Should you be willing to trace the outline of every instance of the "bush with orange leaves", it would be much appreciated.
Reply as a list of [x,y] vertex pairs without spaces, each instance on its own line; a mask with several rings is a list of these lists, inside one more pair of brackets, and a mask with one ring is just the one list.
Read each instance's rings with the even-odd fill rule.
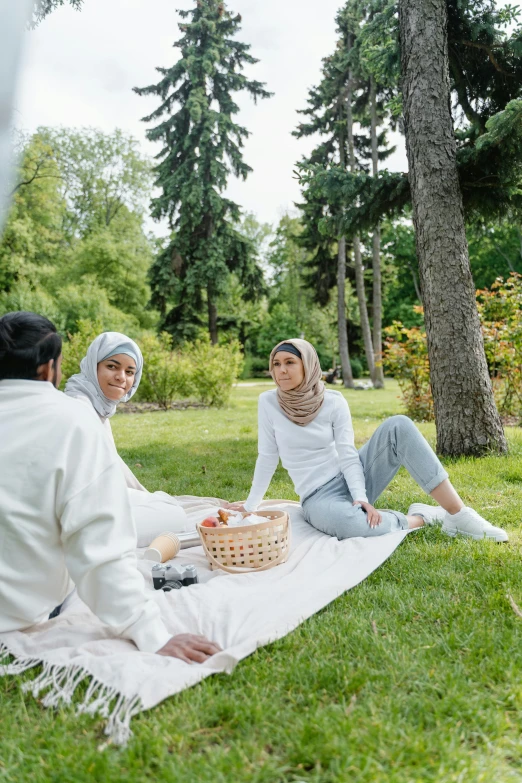
[[[406,328],[400,321],[394,321],[392,325],[385,329],[385,347],[383,358],[386,372],[394,376],[398,381],[407,416],[418,421],[432,421],[434,417],[433,404],[430,382],[430,374],[426,334],[424,330],[419,327]],[[423,313],[423,307],[415,306],[414,311],[418,313]]]
[[482,325],[486,355],[496,401],[500,413],[505,416],[522,418],[522,275],[514,273],[505,281],[499,277],[490,288],[477,291],[477,302]]
[[[487,360],[497,406],[502,416],[522,419],[522,275],[513,272],[508,279],[498,278],[490,288],[477,291],[477,303],[482,329]],[[434,418],[426,334],[421,327],[406,328],[401,322],[395,321],[392,326],[386,328],[384,362],[386,370],[398,380],[407,415],[418,421],[430,421]],[[423,313],[422,307],[414,307],[415,312]]]

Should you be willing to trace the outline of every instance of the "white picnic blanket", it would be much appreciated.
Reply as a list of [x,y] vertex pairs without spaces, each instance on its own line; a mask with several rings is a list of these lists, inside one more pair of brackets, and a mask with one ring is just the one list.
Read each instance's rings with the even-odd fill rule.
[[266,572],[236,575],[210,571],[201,547],[183,550],[175,561],[197,564],[201,584],[168,593],[153,590],[150,572],[153,563],[142,559],[143,550],[139,550],[139,567],[162,612],[163,618],[171,634],[186,632],[201,634],[219,644],[224,650],[203,664],[187,664],[180,660],[138,651],[132,642],[113,637],[76,595],[58,617],[24,631],[0,634],[0,656],[5,662],[0,667],[0,675],[16,674],[43,663],[43,671],[36,679],[22,686],[36,697],[45,691],[41,702],[46,706],[71,703],[77,684],[87,677],[93,677],[78,711],[107,717],[106,733],[112,743],[125,744],[131,734],[130,721],[134,714],[153,707],[166,698],[189,687],[216,672],[232,672],[237,663],[260,647],[284,636],[337,597],[362,581],[389,557],[406,535],[406,531],[366,539],[358,538],[341,541],[318,532],[305,522],[299,505],[289,502],[264,502],[264,508],[283,508],[289,512],[292,526],[292,547],[288,562]]

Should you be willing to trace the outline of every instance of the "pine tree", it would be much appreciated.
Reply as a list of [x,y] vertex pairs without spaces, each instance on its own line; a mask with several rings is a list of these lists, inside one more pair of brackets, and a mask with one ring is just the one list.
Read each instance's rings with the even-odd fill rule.
[[[393,150],[387,150],[386,133],[377,129],[377,116],[382,121],[383,112],[382,103],[375,95],[373,109],[373,124],[370,110],[371,98],[371,78],[362,65],[357,38],[360,26],[367,12],[360,0],[350,0],[337,16],[339,37],[336,52],[324,61],[323,78],[319,86],[310,91],[308,108],[300,113],[308,115],[309,121],[300,125],[295,133],[298,137],[318,132],[328,137],[301,166],[313,169],[335,167],[337,171],[367,172],[370,158],[374,167]],[[321,226],[332,225],[334,230],[326,233],[333,237],[341,235],[338,241],[338,285],[339,307],[344,306],[344,293],[340,291],[343,273],[342,262],[346,256],[347,234],[351,247],[363,342],[369,370],[375,386],[383,387],[381,332],[381,302],[380,259],[377,228],[373,240],[373,264],[375,275],[373,283],[374,305],[374,333],[372,337],[367,304],[365,274],[360,235],[356,232],[337,232],[336,226],[348,204],[340,200],[332,201],[315,189],[305,187],[303,191],[310,218],[322,210]],[[323,254],[314,276],[317,285],[323,285],[330,276],[325,274],[324,260],[328,257]],[[313,242],[315,230],[310,227],[304,237],[305,242],[309,234]],[[305,224],[311,223],[305,210],[304,215]],[[361,126],[361,132],[355,133],[356,122]],[[314,202],[318,207],[314,210],[312,206]]]
[[[449,0],[446,5],[450,89],[454,130],[457,146],[457,165],[465,215],[468,222],[478,219],[492,220],[522,214],[522,143],[522,28],[518,22],[519,10],[515,7],[496,8],[493,0]],[[383,218],[401,215],[404,209],[412,207],[408,173],[381,171],[377,180],[364,170],[354,175],[332,166],[327,170],[321,165],[310,165],[302,174],[303,183],[318,195],[324,196],[332,207],[332,214],[341,215],[341,225],[335,228],[349,232],[373,229]],[[397,0],[371,0],[373,11],[358,35],[366,67],[375,76],[395,121],[402,127],[402,103]],[[503,30],[508,26],[512,28],[508,34]]]
[[180,59],[170,68],[157,68],[162,78],[157,84],[134,90],[140,95],[157,95],[161,100],[159,107],[143,120],[148,123],[162,121],[147,131],[147,137],[164,145],[157,156],[156,184],[162,191],[151,203],[152,216],[156,219],[167,218],[173,232],[169,244],[158,257],[151,271],[152,302],[162,313],[164,326],[174,331],[200,312],[206,302],[209,332],[213,343],[217,342],[217,297],[225,289],[229,273],[234,272],[243,284],[246,297],[253,298],[263,290],[262,270],[255,263],[249,241],[236,229],[241,215],[239,206],[223,195],[230,175],[245,179],[252,169],[243,161],[242,146],[250,133],[234,119],[239,110],[233,95],[246,90],[255,100],[271,96],[261,83],[247,78],[243,72],[245,66],[258,62],[249,52],[250,46],[233,39],[240,29],[241,17],[228,11],[224,3],[217,0],[198,0],[192,10],[178,12],[187,22],[178,25],[183,35],[175,44],[181,51]]
[[[308,158],[302,161],[302,166],[328,166],[335,162],[341,171],[347,171],[348,140],[346,114],[347,75],[344,50],[341,40],[334,54],[323,61],[322,78],[319,85],[310,89],[307,108],[298,112],[306,117],[307,121],[301,122],[293,133],[298,138],[319,134],[324,138]],[[329,202],[311,189],[303,188],[304,203],[302,207],[305,231],[301,240],[313,254],[312,264],[316,265],[316,278],[320,288],[319,300],[326,301],[324,281],[333,282],[334,278],[326,265],[331,258],[324,241],[320,241],[320,225],[331,211]],[[337,266],[336,273],[339,351],[345,387],[354,387],[349,354],[346,318],[346,285],[347,243],[345,234],[338,236],[335,232],[328,237],[329,244],[337,237]]]
[[[379,163],[387,158],[396,148],[388,146],[386,128],[382,128],[384,121],[388,125],[395,125],[388,105],[391,97],[386,84],[382,82],[380,70],[373,61],[374,55],[373,40],[369,42],[367,32],[382,4],[379,0],[349,0],[339,14],[339,19],[350,35],[352,44],[350,52],[351,70],[357,74],[357,80],[360,87],[353,112],[361,126],[369,131],[371,152],[371,174],[374,180],[378,179]],[[380,239],[380,226],[376,224],[373,228],[371,241],[372,245],[372,336],[374,368],[372,378],[375,388],[384,388],[384,376],[382,362],[382,285]]]

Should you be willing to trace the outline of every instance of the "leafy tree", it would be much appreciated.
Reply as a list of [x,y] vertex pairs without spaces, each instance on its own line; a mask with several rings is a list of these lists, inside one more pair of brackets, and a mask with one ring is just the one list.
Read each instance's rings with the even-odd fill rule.
[[473,223],[468,229],[467,233],[471,265],[474,283],[477,288],[490,288],[498,276],[506,277],[511,273],[517,273],[522,274],[522,226],[518,223],[505,220],[491,224],[482,219]]
[[134,142],[117,132],[109,136],[90,131],[40,129],[35,135],[21,139],[22,153],[10,215],[0,243],[0,310],[29,309],[39,311],[51,318],[64,333],[75,332],[78,319],[99,320],[107,328],[136,333],[141,328],[155,327],[158,315],[144,307],[151,295],[146,276],[153,259],[154,245],[144,233],[140,203],[148,197],[150,190],[150,168],[147,161],[139,155]]
[[298,219],[285,214],[281,219],[271,243],[268,261],[271,268],[271,302],[287,302],[295,323],[298,327],[304,323],[305,313],[309,305],[309,298],[304,286],[304,276],[308,254],[299,239],[302,232],[302,227]]
[[418,265],[415,244],[415,232],[409,215],[406,219],[387,220],[383,222],[381,235],[382,241],[384,312],[384,325],[389,326],[395,321],[401,321],[407,328],[423,325],[423,318],[414,307],[423,304],[420,289]]
[[157,84],[134,90],[140,95],[157,95],[161,101],[159,107],[143,120],[149,123],[162,120],[147,131],[148,139],[162,142],[162,148],[157,157],[156,184],[162,192],[150,202],[154,219],[167,218],[173,232],[171,241],[157,259],[151,271],[152,301],[160,309],[167,329],[182,321],[187,307],[190,314],[200,312],[206,298],[209,332],[213,343],[217,342],[217,297],[225,290],[230,272],[234,272],[244,285],[246,297],[255,298],[263,288],[262,272],[252,257],[250,242],[236,229],[241,216],[239,206],[223,195],[230,174],[245,179],[252,169],[243,161],[242,146],[249,132],[234,120],[239,108],[234,99],[236,93],[246,91],[256,100],[270,96],[261,83],[247,78],[243,72],[244,67],[258,62],[249,52],[250,46],[234,39],[240,28],[241,17],[228,11],[224,3],[217,0],[198,0],[192,10],[178,12],[186,22],[179,25],[182,36],[175,44],[181,51],[180,59],[170,68],[157,68],[162,78]]
[[103,227],[108,227],[121,211],[126,209],[142,215],[152,187],[151,161],[140,153],[138,142],[129,135],[118,129],[108,135],[94,128],[72,129],[39,128],[37,135],[46,149],[51,150],[54,162],[60,173],[62,195],[67,205],[67,221],[63,229],[73,236],[84,236]]
[[[302,335],[316,347],[324,370],[337,365],[337,358],[339,354],[336,309],[336,305],[334,301],[320,305],[315,301],[314,292],[307,284],[308,264],[310,260],[310,253],[304,249],[301,239],[304,229],[298,218],[284,215],[281,219],[274,235],[267,258],[270,284],[268,296],[268,313],[258,334],[257,342],[253,341],[256,355],[267,359],[266,349],[271,342],[270,350],[279,339]],[[355,321],[357,305],[351,296],[347,301],[345,309],[351,320]]]
[[[423,318],[412,307],[423,303],[420,289],[419,272],[415,244],[415,234],[409,210],[404,217],[393,221],[384,221],[382,229],[383,283],[384,325],[389,326],[395,321],[400,321],[408,328],[423,325]],[[475,287],[482,289],[491,287],[498,277],[505,277],[513,272],[522,271],[522,261],[521,228],[516,224],[506,222],[491,224],[484,222],[468,226],[467,233],[471,269]]]

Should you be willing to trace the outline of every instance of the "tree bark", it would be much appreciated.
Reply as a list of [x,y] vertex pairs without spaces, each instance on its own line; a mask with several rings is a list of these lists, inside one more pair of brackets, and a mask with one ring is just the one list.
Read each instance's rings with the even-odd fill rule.
[[485,356],[465,233],[464,217],[456,164],[456,147],[450,105],[446,0],[399,0],[402,85],[406,141],[421,287],[425,311],[425,319],[439,453],[452,456],[481,455],[488,451],[507,452],[507,446],[500,418],[496,409]]
[[343,235],[338,242],[337,294],[338,330],[339,351],[343,378],[343,383],[346,388],[353,388],[354,386],[349,354],[346,318],[345,288],[346,268],[346,240]]
[[[353,244],[353,253],[357,296],[359,307],[361,327],[366,357],[371,380],[375,384],[375,371],[372,338],[367,308],[364,275],[361,253],[359,235],[354,235],[352,240]],[[346,100],[347,135],[348,147],[348,153],[350,169],[354,174],[356,170],[356,164],[353,139],[353,123],[352,100],[353,91],[351,71],[348,78],[348,86]]]
[[217,307],[214,301],[210,287],[207,287],[208,320],[208,325],[211,343],[215,346],[218,342],[217,317]]
[[[373,294],[373,341],[374,363],[374,378],[373,383],[376,388],[384,388],[384,373],[382,363],[383,358],[382,353],[382,286],[380,240],[380,228],[378,225],[373,232],[372,243]],[[372,174],[375,179],[378,175],[378,151],[377,128],[378,124],[375,80],[371,76],[370,87],[371,142],[372,156]]]
[[[338,239],[337,288],[337,313],[338,333],[339,351],[344,387],[349,388],[354,388],[353,376],[349,354],[346,311],[345,291],[346,271],[346,239],[344,235]],[[340,166],[344,169],[346,168],[345,147],[345,138],[341,128],[338,139]],[[340,113],[342,117],[342,97],[340,103],[341,108]]]

